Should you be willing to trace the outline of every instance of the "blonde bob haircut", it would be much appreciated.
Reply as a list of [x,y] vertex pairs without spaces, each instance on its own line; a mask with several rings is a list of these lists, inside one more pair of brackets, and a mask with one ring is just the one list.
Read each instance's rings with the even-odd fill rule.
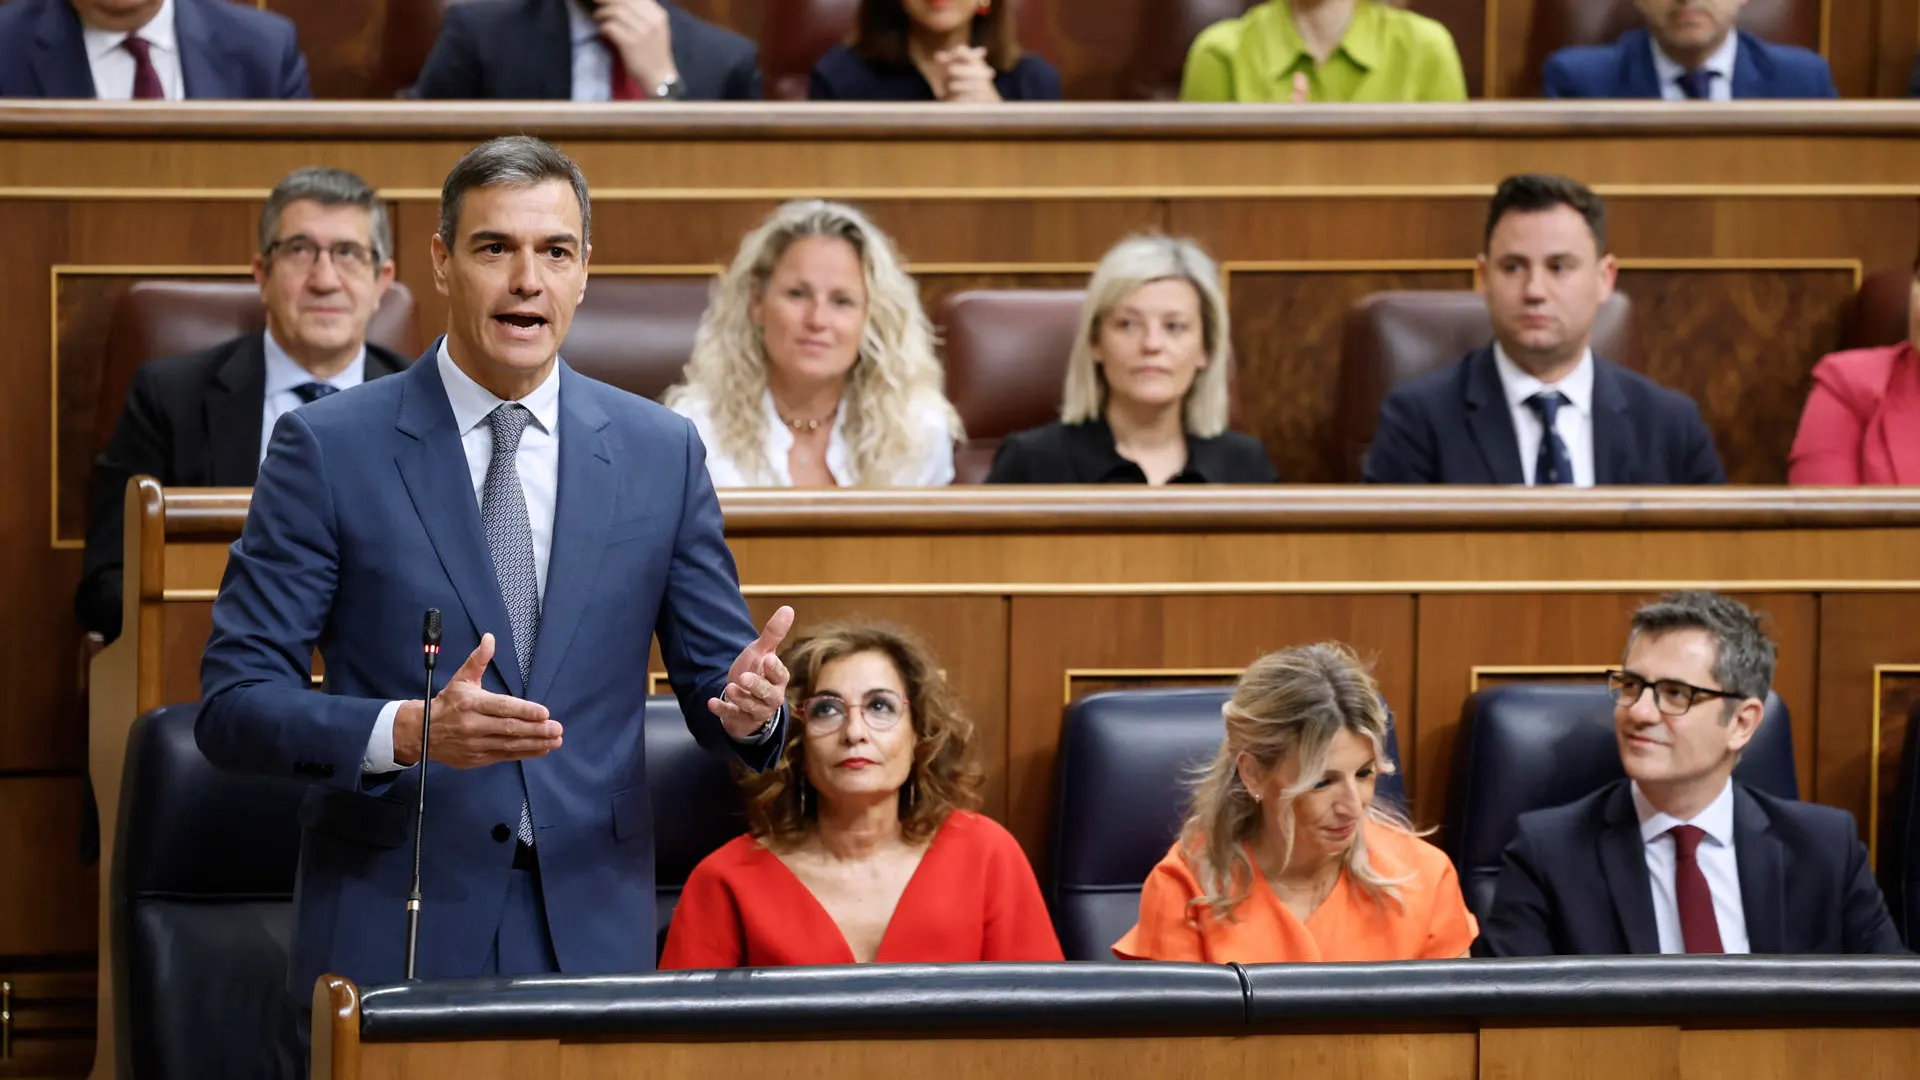
[[681,382],[668,390],[663,399],[670,408],[690,399],[708,403],[720,452],[761,484],[774,481],[765,448],[768,430],[763,401],[768,385],[765,338],[750,316],[751,306],[792,244],[807,237],[836,237],[849,243],[859,256],[868,305],[858,354],[843,393],[844,436],[851,452],[856,485],[877,487],[902,482],[920,457],[920,441],[931,433],[915,429],[912,418],[925,412],[923,400],[937,402],[946,420],[945,436],[956,443],[964,437],[960,419],[943,393],[944,371],[935,354],[933,328],[921,305],[917,287],[903,267],[890,239],[857,209],[839,203],[809,200],[787,202],[745,237],[730,267],[716,281]]
[[1066,374],[1061,415],[1063,423],[1076,424],[1104,418],[1109,386],[1093,354],[1107,316],[1141,287],[1163,280],[1185,280],[1194,287],[1199,299],[1206,367],[1197,374],[1186,396],[1183,413],[1186,434],[1196,437],[1214,437],[1227,430],[1230,330],[1228,310],[1215,263],[1194,241],[1155,234],[1138,234],[1123,240],[1106,254],[1090,280]]
[[[1244,672],[1223,711],[1226,735],[1214,760],[1197,776],[1191,808],[1181,831],[1181,849],[1205,892],[1190,904],[1196,924],[1202,916],[1227,921],[1248,895],[1256,868],[1248,857],[1247,846],[1265,839],[1262,809],[1241,779],[1237,761],[1243,753],[1268,773],[1290,760],[1299,762],[1298,778],[1282,795],[1276,841],[1281,854],[1290,860],[1294,826],[1292,803],[1322,779],[1333,740],[1341,730],[1353,731],[1373,745],[1377,776],[1396,771],[1384,750],[1390,719],[1372,675],[1345,644],[1323,643],[1281,650],[1262,657]],[[1344,856],[1345,871],[1376,903],[1400,903],[1400,887],[1411,878],[1387,878],[1371,864],[1363,827]],[[1368,826],[1415,834],[1407,820],[1376,800],[1368,808]]]

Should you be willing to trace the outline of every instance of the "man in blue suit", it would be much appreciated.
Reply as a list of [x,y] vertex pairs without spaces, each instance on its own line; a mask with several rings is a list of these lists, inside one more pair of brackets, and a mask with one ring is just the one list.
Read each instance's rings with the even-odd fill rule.
[[1472,950],[1479,956],[1666,954],[1905,954],[1849,812],[1773,797],[1732,779],[1734,764],[1762,721],[1776,653],[1753,612],[1733,599],[1704,591],[1670,595],[1635,612],[1621,670],[1609,674],[1623,778],[1562,807],[1523,814],[1504,856],[1492,909]]
[[1560,176],[1520,175],[1503,181],[1490,206],[1478,272],[1494,332],[1494,343],[1393,389],[1383,403],[1363,474],[1368,483],[1594,485],[1722,484],[1725,478],[1710,433],[1691,399],[1594,355],[1589,344],[1598,312],[1614,290],[1616,265],[1605,249],[1605,203],[1584,185]]
[[1748,0],[1636,0],[1648,27],[1628,32],[1611,45],[1566,48],[1551,54],[1543,69],[1544,94],[1549,98],[1634,98],[1670,100],[1802,99],[1838,97],[1827,61],[1821,55],[1800,47],[1772,44],[1734,28],[1736,19]]
[[[655,636],[690,728],[703,746],[760,769],[778,759],[788,673],[774,654],[794,615],[782,607],[756,639],[722,532],[722,517],[693,425],[654,403],[576,374],[557,354],[587,283],[591,210],[585,182],[572,160],[538,139],[509,136],[472,149],[447,177],[432,252],[437,287],[449,299],[448,333],[407,372],[321,399],[276,424],[241,538],[233,545],[203,660],[198,745],[221,767],[308,780],[290,976],[296,1017],[322,972],[380,984],[402,977],[412,810],[422,778],[421,621],[428,607],[444,612],[444,653],[461,661],[433,700],[418,964],[422,977],[641,971],[654,965],[653,824],[641,734],[649,640]],[[307,688],[315,647],[325,661],[326,693]]]
[[0,6],[0,97],[185,100],[190,99],[310,99],[307,64],[297,45],[294,26],[286,17],[225,0],[15,0]]

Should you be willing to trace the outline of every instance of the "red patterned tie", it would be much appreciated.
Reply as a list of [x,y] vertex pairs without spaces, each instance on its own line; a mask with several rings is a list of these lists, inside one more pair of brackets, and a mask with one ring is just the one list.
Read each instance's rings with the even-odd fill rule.
[[1709,885],[1697,861],[1697,849],[1706,835],[1702,829],[1691,825],[1678,825],[1668,831],[1674,839],[1676,858],[1675,889],[1685,951],[1689,954],[1717,954],[1723,951]]
[[149,43],[140,37],[129,35],[122,44],[133,57],[136,65],[131,97],[136,100],[165,100],[165,94],[158,74],[152,63]]
[[603,36],[599,39],[608,52],[610,68],[610,100],[617,101],[642,100],[648,96],[627,68],[617,47]]

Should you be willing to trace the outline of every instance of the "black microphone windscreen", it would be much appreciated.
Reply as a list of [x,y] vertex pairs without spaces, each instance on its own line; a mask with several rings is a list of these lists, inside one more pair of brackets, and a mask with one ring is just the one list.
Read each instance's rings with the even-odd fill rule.
[[442,636],[442,612],[436,608],[428,608],[425,614],[423,633],[423,644],[427,646],[439,646]]

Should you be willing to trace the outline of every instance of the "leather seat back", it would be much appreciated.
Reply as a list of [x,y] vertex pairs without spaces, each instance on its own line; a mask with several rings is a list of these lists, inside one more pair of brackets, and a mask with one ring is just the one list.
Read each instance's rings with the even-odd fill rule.
[[710,279],[624,277],[593,277],[561,347],[561,354],[577,372],[655,401],[679,379],[691,357],[697,330],[710,297]]
[[949,296],[940,307],[936,317],[945,346],[947,394],[964,423],[969,441],[955,452],[956,484],[981,483],[1006,436],[1058,420],[1067,368],[1085,297],[1083,290],[971,290]]
[[811,70],[826,53],[849,39],[857,24],[861,0],[779,0],[768,5],[759,40],[759,56],[766,98],[770,101],[807,101]]
[[647,697],[644,724],[647,783],[653,808],[655,852],[656,924],[657,946],[663,950],[669,922],[688,877],[701,860],[745,831],[744,803],[728,762],[700,747],[687,727],[676,698],[669,693]]
[[1845,347],[1849,349],[1888,346],[1908,341],[1910,336],[1910,302],[1915,273],[1903,266],[1874,272],[1864,280],[1856,296],[1853,312],[1847,328]]

